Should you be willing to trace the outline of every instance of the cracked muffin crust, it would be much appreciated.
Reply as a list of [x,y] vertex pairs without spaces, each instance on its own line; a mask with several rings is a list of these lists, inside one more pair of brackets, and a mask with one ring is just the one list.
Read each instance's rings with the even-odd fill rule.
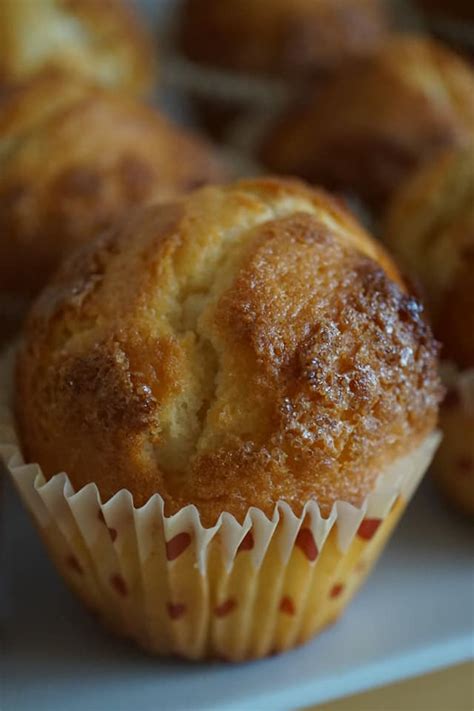
[[309,180],[357,194],[378,209],[413,169],[444,148],[464,143],[474,138],[474,74],[468,63],[436,41],[416,36],[401,36],[393,39],[371,58],[343,66],[334,78],[310,98],[307,106],[294,109],[271,129],[262,147],[262,159],[271,169],[288,174],[296,174]]
[[129,3],[118,0],[1,0],[0,5],[0,86],[13,84],[45,69],[60,69],[98,83],[106,87],[124,90],[136,94],[141,94],[150,88],[154,62],[152,44]]
[[137,205],[168,198],[202,184],[223,179],[224,169],[209,145],[174,125],[162,115],[128,97],[79,81],[71,82],[69,76],[62,73],[47,72],[33,78],[9,93],[0,107],[0,291],[8,293],[33,294],[42,286],[63,256],[107,226],[123,212]]
[[95,481],[105,501],[123,487],[133,494],[135,505],[144,504],[155,491],[162,494],[168,514],[191,502],[197,506],[204,525],[211,525],[224,510],[242,520],[251,505],[270,515],[278,499],[286,500],[297,513],[314,496],[326,515],[337,498],[359,505],[372,489],[379,471],[416,446],[435,425],[440,389],[437,373],[436,346],[417,301],[409,294],[389,257],[330,196],[296,182],[262,179],[202,189],[176,202],[144,209],[121,227],[68,260],[38,300],[30,316],[17,365],[16,407],[22,442],[30,461],[39,461],[47,477],[67,470],[75,489]]

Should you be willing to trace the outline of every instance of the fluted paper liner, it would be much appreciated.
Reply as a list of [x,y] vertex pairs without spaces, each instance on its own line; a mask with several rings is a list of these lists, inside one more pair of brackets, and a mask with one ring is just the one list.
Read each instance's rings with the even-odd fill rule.
[[298,517],[284,501],[278,503],[271,518],[251,507],[241,525],[230,513],[223,513],[213,528],[203,528],[196,506],[186,506],[173,516],[165,516],[163,499],[157,493],[141,508],[134,507],[131,492],[121,491],[104,504],[94,483],[75,493],[66,473],[59,473],[47,482],[38,464],[25,464],[16,435],[10,394],[13,353],[8,354],[1,366],[0,452],[23,499],[34,518],[47,547],[61,574],[88,607],[118,633],[131,637],[142,646],[158,654],[178,654],[195,659],[212,656],[239,661],[287,649],[310,638],[317,631],[337,618],[369,571],[432,458],[439,441],[438,433],[431,434],[417,449],[399,460],[380,475],[375,489],[360,508],[339,500],[327,518],[322,517],[316,500],[309,501]]

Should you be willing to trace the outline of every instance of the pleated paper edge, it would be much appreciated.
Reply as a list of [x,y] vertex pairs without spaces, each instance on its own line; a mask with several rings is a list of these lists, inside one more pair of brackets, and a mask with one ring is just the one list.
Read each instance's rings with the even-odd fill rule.
[[[256,570],[261,566],[272,537],[280,521],[285,530],[281,538],[281,554],[283,564],[289,560],[299,529],[309,525],[318,551],[322,549],[329,533],[336,522],[338,546],[342,553],[348,550],[364,518],[384,520],[399,495],[408,501],[428,468],[441,439],[439,431],[431,432],[416,449],[398,459],[379,476],[375,489],[359,508],[347,502],[337,501],[326,519],[321,514],[317,501],[311,500],[306,503],[300,516],[295,515],[287,502],[281,500],[276,504],[271,519],[256,507],[250,507],[241,525],[229,512],[223,512],[214,527],[206,528],[201,524],[198,509],[192,504],[169,516],[165,516],[163,499],[157,492],[140,508],[134,507],[132,494],[126,490],[118,491],[108,502],[102,503],[97,485],[91,483],[76,492],[65,472],[58,473],[47,481],[39,464],[25,462],[16,433],[14,414],[11,405],[12,380],[15,350],[14,346],[0,359],[0,455],[27,505],[40,525],[46,526],[55,516],[56,510],[60,521],[60,507],[65,504],[75,518],[100,527],[97,511],[101,512],[106,523],[110,524],[126,511],[132,516],[137,529],[144,530],[145,523],[158,516],[167,542],[183,531],[193,532],[196,543],[197,564],[201,573],[205,570],[209,543],[219,531],[222,544],[226,568],[230,570],[240,545],[251,529],[254,544],[251,554]],[[146,558],[147,546],[151,551],[154,541],[142,541],[142,550]]]

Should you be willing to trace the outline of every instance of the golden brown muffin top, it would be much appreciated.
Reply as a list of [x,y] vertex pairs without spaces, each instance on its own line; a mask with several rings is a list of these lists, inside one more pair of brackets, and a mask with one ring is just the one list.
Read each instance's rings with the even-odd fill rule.
[[280,172],[297,174],[310,180],[357,193],[375,206],[384,201],[410,171],[442,148],[464,142],[474,136],[474,74],[470,66],[455,54],[436,41],[416,36],[398,36],[371,58],[346,64],[324,88],[316,92],[306,107],[297,108],[279,122],[270,133],[263,148],[263,157],[267,165]]
[[326,72],[341,63],[345,57],[370,53],[385,40],[389,23],[384,0],[271,0],[186,0],[182,13],[181,44],[186,54],[195,61],[241,72],[272,74],[298,73],[301,69],[309,73]]
[[166,199],[204,183],[223,179],[224,172],[210,146],[173,125],[163,116],[128,97],[79,81],[72,82],[66,74],[47,72],[28,81],[11,92],[0,105],[0,292],[33,293],[42,285],[65,253],[89,239],[130,207],[160,199]]
[[29,459],[40,463],[48,477],[64,469],[77,489],[94,480],[105,500],[124,487],[132,492],[136,504],[144,504],[155,491],[163,495],[168,513],[193,502],[208,526],[225,510],[242,520],[251,504],[270,514],[277,500],[284,499],[298,512],[314,496],[325,514],[339,498],[359,505],[373,487],[378,474],[397,457],[410,451],[434,427],[440,393],[436,360],[436,346],[416,300],[408,294],[390,258],[330,196],[296,182],[262,179],[203,189],[178,202],[144,209],[125,225],[67,261],[33,308],[18,362],[16,403],[21,438]]
[[387,215],[385,231],[386,241],[408,271],[419,280],[425,292],[432,315],[436,334],[443,342],[443,355],[454,360],[463,367],[474,367],[474,144],[461,149],[446,152],[414,175],[395,196]]
[[76,74],[106,87],[122,89],[139,94],[150,88],[154,60],[151,42],[130,4],[121,0],[0,0],[0,85],[15,83],[41,70],[55,68]]

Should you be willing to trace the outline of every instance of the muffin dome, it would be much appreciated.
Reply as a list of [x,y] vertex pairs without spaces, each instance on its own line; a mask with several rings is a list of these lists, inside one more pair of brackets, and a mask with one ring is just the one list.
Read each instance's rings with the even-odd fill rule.
[[49,72],[38,76],[11,92],[0,107],[0,290],[15,293],[33,293],[42,286],[61,258],[79,244],[90,239],[125,210],[133,206],[172,195],[223,176],[222,170],[208,145],[182,131],[156,112],[125,96],[82,82],[73,82],[63,73]]
[[370,53],[381,44],[386,35],[389,22],[384,4],[382,0],[271,0],[190,0],[186,0],[182,13],[181,44],[186,54],[195,61],[240,72],[259,73],[279,76],[300,72],[318,74],[331,70],[349,56]]
[[424,291],[431,314],[436,335],[443,343],[443,356],[452,360],[465,369],[474,366],[474,144],[461,149],[447,152],[413,176],[400,190],[389,209],[385,232],[387,244],[411,275],[419,280]]
[[474,74],[468,64],[441,44],[429,39],[402,36],[392,40],[371,58],[343,66],[334,78],[318,91],[307,106],[295,110],[276,125],[267,138],[262,150],[263,158],[267,165],[280,172],[297,174],[310,180],[356,193],[378,208],[413,169],[443,148],[463,143],[474,136]]
[[0,5],[0,85],[14,83],[46,68],[59,68],[94,81],[103,86],[122,89],[139,94],[150,87],[153,67],[153,53],[150,41],[130,6],[120,0],[1,0]]
[[270,514],[278,500],[285,499],[297,513],[310,497],[316,497],[324,514],[338,498],[359,505],[373,486],[378,473],[395,458],[412,450],[435,425],[440,388],[437,374],[436,347],[417,302],[407,293],[397,270],[383,251],[332,198],[298,183],[262,179],[202,189],[174,203],[149,207],[130,218],[120,229],[103,237],[67,261],[33,307],[18,361],[16,402],[21,438],[29,460],[39,462],[47,476],[66,470],[76,490],[94,480],[104,500],[124,487],[132,493],[136,505],[144,504],[154,492],[162,494],[168,513],[194,502],[206,526],[214,522],[224,510],[242,520],[251,504]]

